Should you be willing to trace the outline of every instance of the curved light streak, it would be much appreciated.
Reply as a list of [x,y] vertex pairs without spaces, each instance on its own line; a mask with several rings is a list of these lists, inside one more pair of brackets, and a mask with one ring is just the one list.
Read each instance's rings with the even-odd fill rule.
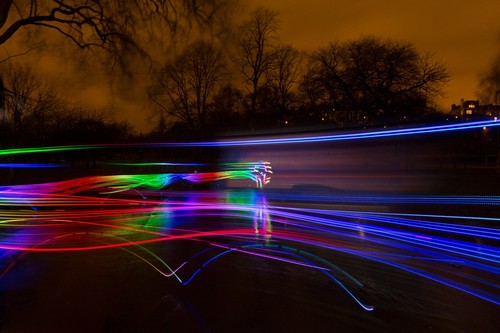
[[[496,292],[500,259],[498,218],[490,216],[470,216],[408,213],[285,207],[269,204],[264,193],[255,191],[233,191],[176,193],[172,198],[153,197],[147,200],[131,192],[122,192],[119,197],[103,197],[88,191],[79,195],[46,191],[39,194],[28,186],[11,187],[0,194],[0,251],[57,252],[120,249],[135,256],[166,277],[174,277],[185,284],[212,262],[226,254],[260,257],[264,260],[274,260],[323,272],[333,281],[339,280],[354,297],[356,283],[349,287],[337,277],[350,275],[329,260],[313,257],[312,252],[326,254],[333,252],[358,257],[394,267],[437,282],[496,304],[500,304],[499,296]],[[176,267],[166,264],[166,260],[153,251],[150,246],[166,242],[197,242],[213,249],[193,258],[179,258],[181,263]],[[3,252],[0,258],[0,276],[12,267],[8,252]],[[467,269],[454,271],[446,267],[457,264]],[[482,205],[497,206],[494,199]],[[305,246],[313,251],[295,250]],[[36,204],[36,211],[27,204]],[[467,225],[478,222],[482,226]],[[361,285],[363,277],[356,277]],[[245,244],[236,247],[235,242]],[[189,273],[194,264],[194,273]],[[383,201],[383,195],[377,199]]]
[[177,142],[155,143],[123,144],[111,144],[63,146],[19,148],[0,150],[0,156],[33,153],[41,153],[67,151],[82,150],[88,150],[119,147],[133,147],[137,148],[146,147],[224,147],[249,146],[293,144],[328,142],[354,140],[359,140],[379,138],[426,134],[448,132],[500,126],[500,122],[493,120],[487,120],[485,121],[480,121],[429,126],[393,129],[389,129],[336,134],[268,138],[228,140],[193,142]]

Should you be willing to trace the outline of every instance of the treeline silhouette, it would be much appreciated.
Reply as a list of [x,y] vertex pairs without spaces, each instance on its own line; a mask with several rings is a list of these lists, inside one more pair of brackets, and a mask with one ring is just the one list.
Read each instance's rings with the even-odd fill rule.
[[421,54],[411,43],[382,39],[371,36],[352,41],[335,42],[307,53],[279,41],[278,36],[279,24],[277,12],[264,8],[258,8],[235,30],[229,43],[222,44],[217,40],[197,40],[189,44],[175,57],[165,62],[151,74],[153,83],[147,90],[156,110],[157,126],[150,135],[158,138],[183,136],[190,138],[204,139],[218,133],[279,128],[282,132],[291,127],[312,126],[341,127],[350,126],[381,126],[394,123],[422,121],[442,116],[434,101],[450,78],[445,65],[430,54]]
[[53,91],[49,85],[44,84],[27,66],[9,64],[3,67],[3,80],[0,79],[0,87],[3,92],[0,96],[0,148],[7,148],[28,146],[67,145],[87,143],[120,142],[132,136],[132,126],[127,122],[117,122],[109,119],[105,111],[89,110],[73,105]]
[[[147,71],[150,84],[144,88],[149,98],[153,126],[150,133],[134,134],[133,123],[113,121],[107,110],[88,110],[81,106],[76,106],[57,94],[55,89],[41,79],[25,64],[13,61],[2,61],[0,69],[0,144],[2,148],[22,146],[158,140],[202,140],[232,132],[277,129],[283,132],[295,127],[314,126],[324,128],[361,126],[382,126],[395,123],[420,121],[441,116],[434,100],[439,95],[450,76],[444,64],[431,55],[419,53],[411,43],[367,37],[351,41],[336,41],[310,52],[304,52],[278,39],[279,26],[278,13],[266,8],[257,8],[239,26],[218,35],[205,33],[206,38],[191,39],[174,54],[153,59],[151,69]],[[99,39],[102,47],[112,53],[112,57],[124,61],[133,57],[124,49],[110,48],[107,40]],[[134,63],[122,64],[131,67]],[[95,47],[92,43],[84,47]]]

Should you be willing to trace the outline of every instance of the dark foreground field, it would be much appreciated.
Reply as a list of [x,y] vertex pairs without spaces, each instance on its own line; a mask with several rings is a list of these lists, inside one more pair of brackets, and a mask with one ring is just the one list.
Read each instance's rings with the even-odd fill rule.
[[[363,202],[362,193],[342,193],[343,202],[334,202],[336,194],[315,193],[314,203],[288,190],[288,201],[275,201],[274,197],[284,197],[284,190],[268,192],[269,199],[263,207],[248,191],[226,191],[223,200],[219,192],[176,193],[175,200],[183,202],[218,202],[222,209],[213,207],[203,212],[194,207],[176,212],[163,211],[161,216],[139,214],[137,219],[128,220],[135,212],[123,210],[111,220],[98,215],[80,221],[108,223],[115,226],[144,230],[149,227],[166,234],[175,234],[168,229],[182,230],[182,239],[152,242],[141,247],[135,245],[94,250],[42,252],[4,251],[2,255],[3,276],[0,280],[0,327],[2,332],[158,332],[175,330],[201,332],[287,332],[294,331],[367,332],[495,332],[498,327],[499,298],[497,284],[498,256],[491,247],[497,245],[492,238],[425,229],[415,226],[387,225],[373,218],[379,216],[394,217],[393,213],[437,214],[441,217],[415,217],[409,221],[438,222],[452,226],[456,222],[443,216],[464,213],[468,216],[495,217],[495,210],[479,204],[447,204],[439,206],[412,202],[423,197],[408,196],[405,203],[394,203],[394,197],[375,196],[387,204]],[[43,228],[48,237],[66,233],[71,235],[63,242],[53,242],[60,248],[74,243],[83,248],[101,244],[109,227],[96,228],[84,224]],[[470,219],[469,223],[494,233],[498,231],[498,221]],[[162,275],[167,272],[160,259],[177,272],[179,279]],[[253,206],[246,213],[243,206],[223,206],[228,200]],[[468,254],[448,249],[450,241],[452,246],[467,246]],[[193,230],[214,232],[208,236],[189,236]],[[432,244],[415,242],[404,237],[412,237],[417,240],[437,238]],[[139,240],[127,231],[120,230],[121,236]],[[461,219],[455,226],[468,230]]]
[[[465,140],[454,138],[421,139],[409,138],[332,145],[227,150],[220,154],[220,160],[241,161],[270,161],[273,167],[271,183],[262,190],[252,189],[248,182],[214,184],[213,188],[172,188],[156,191],[140,189],[104,194],[102,189],[54,196],[51,187],[3,187],[0,193],[0,332],[339,332],[498,332],[500,301],[498,285],[500,269],[499,242],[500,175],[488,152],[477,150],[464,153]],[[17,182],[25,184],[99,174],[152,172],[144,169],[114,170],[99,164],[88,166],[80,162],[71,167],[55,171],[17,172]]]

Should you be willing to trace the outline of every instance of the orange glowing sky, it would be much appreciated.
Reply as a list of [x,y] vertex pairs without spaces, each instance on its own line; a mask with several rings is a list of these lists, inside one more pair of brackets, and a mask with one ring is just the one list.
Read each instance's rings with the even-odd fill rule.
[[335,40],[342,41],[356,39],[363,36],[371,35],[414,43],[419,51],[432,53],[446,64],[452,75],[451,81],[447,84],[444,97],[439,101],[439,105],[449,110],[451,103],[458,103],[461,98],[468,99],[475,98],[479,72],[484,70],[500,50],[500,1],[492,0],[459,1],[455,0],[274,0],[252,0],[253,4],[267,7],[278,11],[281,23],[281,31],[280,36],[283,42],[291,43],[298,49],[313,50]]
[[[445,96],[436,102],[444,109],[449,110],[452,103],[458,103],[461,98],[468,99],[477,98],[476,93],[479,74],[486,69],[500,50],[500,0],[459,1],[454,0],[244,0],[239,0],[241,5],[237,12],[236,23],[257,6],[263,6],[279,12],[280,28],[279,35],[282,42],[289,43],[301,50],[312,51],[333,41],[347,41],[370,35],[413,43],[420,52],[430,52],[446,64],[452,76],[451,81],[445,86]],[[53,51],[24,57],[25,61],[34,63],[38,73],[49,79],[58,87],[63,87],[63,93],[76,104],[107,109],[112,105],[112,115],[118,120],[129,120],[139,132],[147,132],[155,125],[150,117],[152,108],[144,102],[145,93],[131,90],[124,94],[111,90],[107,84],[105,73],[98,72],[95,68],[76,69],[69,55],[64,56],[57,44],[47,44]],[[14,53],[16,46],[16,39],[0,48],[5,53],[9,50]]]

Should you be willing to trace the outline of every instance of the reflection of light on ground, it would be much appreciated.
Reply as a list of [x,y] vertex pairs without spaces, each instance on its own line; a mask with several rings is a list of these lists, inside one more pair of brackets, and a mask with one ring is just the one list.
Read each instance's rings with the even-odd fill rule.
[[[468,216],[389,211],[376,208],[381,205],[395,207],[402,205],[449,206],[451,212],[457,204],[498,206],[500,198],[492,197],[365,195],[336,195],[323,192],[314,194],[310,188],[307,196],[289,191],[230,190],[212,191],[168,192],[167,196],[158,190],[149,189],[102,194],[102,189],[111,186],[106,182],[89,183],[72,181],[55,183],[59,190],[53,192],[54,184],[10,186],[0,189],[0,223],[1,275],[12,274],[11,270],[20,257],[32,252],[51,252],[101,250],[113,248],[125,251],[167,277],[173,277],[183,284],[187,284],[195,278],[203,279],[203,271],[214,262],[226,256],[254,256],[318,271],[347,293],[365,310],[372,310],[376,299],[371,298],[362,280],[334,263],[335,253],[342,253],[382,264],[380,269],[387,265],[446,285],[496,304],[500,304],[495,287],[500,259],[498,227],[490,225],[500,221],[496,216]],[[186,257],[174,258],[163,255],[156,251],[167,243],[174,248],[178,244],[202,244],[204,249]],[[454,264],[468,269],[453,270]],[[339,210],[339,204],[351,208]]]
[[[227,140],[218,142],[147,144],[132,147],[223,147],[222,156],[218,171],[121,175],[100,175],[50,183],[0,187],[0,280],[17,274],[16,268],[27,264],[24,258],[36,253],[52,252],[72,256],[75,251],[100,254],[109,249],[117,250],[164,277],[178,281],[178,286],[193,286],[192,281],[207,281],[208,272],[218,264],[226,266],[228,258],[236,258],[224,269],[260,270],[248,263],[256,259],[286,267],[299,276],[319,276],[363,309],[370,311],[394,284],[407,284],[410,289],[426,280],[471,295],[495,305],[500,305],[497,287],[500,258],[498,223],[499,196],[441,195],[451,189],[458,193],[469,193],[461,182],[468,181],[477,185],[472,177],[448,176],[448,171],[466,167],[456,138],[428,136],[422,134],[498,126],[498,122],[473,122],[415,128],[382,130],[295,137],[289,136]],[[4,155],[113,148],[113,144],[90,146],[52,147],[0,151]],[[173,166],[188,170],[208,170],[208,166],[194,163],[136,162],[105,162],[120,167]],[[194,191],[177,192],[168,186],[182,182],[190,184],[218,182],[219,191]],[[27,163],[22,165],[8,164],[8,168],[49,167]],[[491,193],[498,194],[489,183],[481,185]],[[388,276],[385,284],[376,282],[395,271],[401,274]],[[268,162],[247,163],[246,161],[272,160],[273,170]],[[224,273],[216,278],[224,283]]]

